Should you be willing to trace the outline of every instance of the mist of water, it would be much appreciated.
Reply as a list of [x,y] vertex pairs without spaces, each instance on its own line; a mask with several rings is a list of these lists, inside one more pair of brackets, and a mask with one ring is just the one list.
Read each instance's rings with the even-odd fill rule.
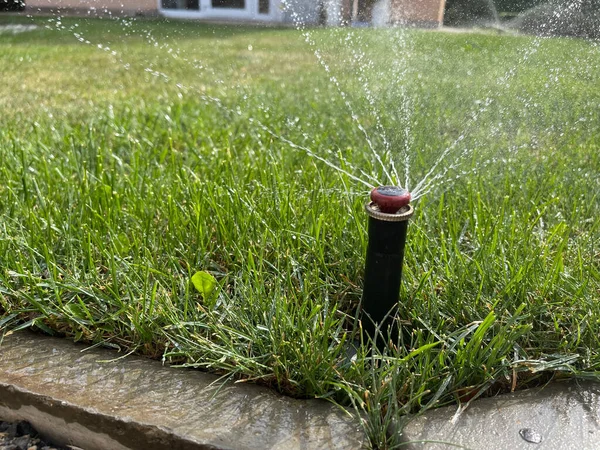
[[508,23],[507,27],[523,32],[543,36],[572,36],[596,39],[600,38],[600,10],[595,0],[550,0],[521,13]]

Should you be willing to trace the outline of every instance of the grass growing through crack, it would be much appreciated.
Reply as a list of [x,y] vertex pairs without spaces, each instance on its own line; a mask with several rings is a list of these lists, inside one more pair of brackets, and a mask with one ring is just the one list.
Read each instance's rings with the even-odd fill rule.
[[[359,177],[384,177],[336,87],[300,34],[293,30],[223,27],[181,22],[64,19],[35,18],[41,29],[20,35],[2,35],[0,106],[0,326],[7,330],[29,327],[269,385],[291,396],[329,398],[366,413],[364,427],[374,448],[392,448],[401,442],[388,428],[409,413],[487,393],[524,387],[542,373],[595,376],[598,368],[600,179],[598,120],[598,49],[593,43],[572,39],[537,40],[526,37],[402,32],[401,38],[392,30],[314,30],[309,33],[386,162],[393,157],[377,137],[384,128],[393,149],[410,148],[412,182],[419,181],[441,156],[441,150],[457,142],[459,165],[418,202],[410,227],[399,316],[407,333],[382,354],[365,344],[352,362],[346,358],[361,290],[366,233],[363,209],[367,188],[277,137],[282,136]],[[219,280],[214,305],[206,303],[189,282],[198,269],[212,273]],[[340,43],[346,35],[376,63],[364,70],[366,59]],[[376,118],[361,87],[366,81],[380,113]],[[436,171],[440,174],[456,160],[446,159]],[[4,17],[2,22],[30,20]]]

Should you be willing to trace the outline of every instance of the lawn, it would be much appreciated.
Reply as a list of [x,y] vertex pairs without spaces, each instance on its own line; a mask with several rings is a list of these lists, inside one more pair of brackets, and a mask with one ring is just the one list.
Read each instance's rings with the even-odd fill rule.
[[[0,16],[0,23],[38,24],[38,29],[18,34],[0,33],[0,330],[28,328],[222,374],[224,379],[246,380],[268,385],[290,396],[331,399],[366,418],[362,422],[374,448],[392,448],[399,443],[387,427],[425,409],[526,387],[564,376],[597,377],[600,361],[600,48],[591,41],[488,34],[464,34],[395,29],[268,29],[140,19],[24,18]],[[361,336],[355,318],[361,294],[367,223],[364,208],[370,185],[399,183],[417,193],[409,233],[398,319],[405,332],[382,351],[363,341],[350,361],[349,345]],[[197,271],[211,274],[218,283],[213,292],[201,295],[190,280]]]

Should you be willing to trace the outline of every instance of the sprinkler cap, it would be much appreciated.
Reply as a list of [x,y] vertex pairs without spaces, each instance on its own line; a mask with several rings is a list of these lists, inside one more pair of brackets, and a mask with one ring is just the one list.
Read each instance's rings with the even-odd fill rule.
[[408,205],[411,199],[411,194],[405,189],[395,186],[380,186],[372,190],[370,196],[372,201],[378,206],[380,211],[387,214],[395,214],[402,208]]

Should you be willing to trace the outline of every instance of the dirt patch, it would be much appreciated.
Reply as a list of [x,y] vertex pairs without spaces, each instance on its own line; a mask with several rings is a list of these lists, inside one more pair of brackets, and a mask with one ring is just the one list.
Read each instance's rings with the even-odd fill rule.
[[0,449],[11,450],[83,450],[75,447],[58,447],[44,441],[39,437],[37,432],[32,425],[25,421],[13,422],[15,423],[0,421]]

